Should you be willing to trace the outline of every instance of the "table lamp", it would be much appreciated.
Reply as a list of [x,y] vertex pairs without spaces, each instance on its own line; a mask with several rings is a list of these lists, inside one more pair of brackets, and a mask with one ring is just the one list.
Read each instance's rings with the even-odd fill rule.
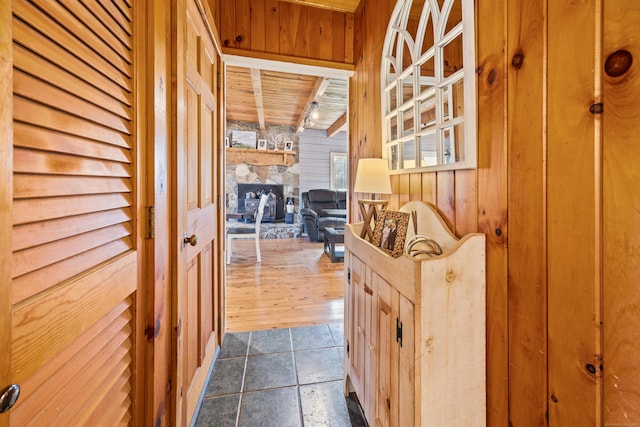
[[373,240],[373,232],[371,223],[373,220],[373,228],[375,224],[378,214],[378,206],[381,210],[386,208],[388,201],[384,200],[375,200],[375,194],[392,194],[391,188],[389,172],[387,160],[375,158],[364,158],[359,160],[355,178],[354,192],[361,193],[371,193],[371,199],[359,199],[358,201],[364,222],[360,237],[364,239]]

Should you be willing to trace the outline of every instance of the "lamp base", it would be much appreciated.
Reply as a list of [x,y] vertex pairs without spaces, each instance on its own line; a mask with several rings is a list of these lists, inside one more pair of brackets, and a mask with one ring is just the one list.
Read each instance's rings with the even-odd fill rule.
[[358,202],[363,219],[363,227],[360,234],[360,237],[371,242],[373,241],[373,231],[371,223],[373,219],[373,228],[375,228],[375,224],[378,216],[378,210],[384,210],[388,204],[387,200],[359,199]]

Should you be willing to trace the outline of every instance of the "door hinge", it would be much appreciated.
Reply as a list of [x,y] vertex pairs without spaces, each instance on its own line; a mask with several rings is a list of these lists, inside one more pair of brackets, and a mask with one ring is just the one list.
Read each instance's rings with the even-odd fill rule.
[[351,284],[351,273],[350,268],[348,268],[347,275],[347,280],[348,284]]
[[400,343],[400,347],[402,347],[402,321],[401,323],[397,317],[396,322],[396,341]]
[[347,340],[346,343],[346,351],[348,357],[349,355],[350,347],[349,340]]
[[153,239],[155,236],[155,210],[154,206],[148,206],[147,209],[147,229],[146,238],[149,239]]

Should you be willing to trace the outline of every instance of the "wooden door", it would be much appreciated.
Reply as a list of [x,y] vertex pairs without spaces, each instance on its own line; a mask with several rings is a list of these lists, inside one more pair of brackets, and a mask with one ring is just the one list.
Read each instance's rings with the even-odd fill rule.
[[[415,413],[415,350],[414,304],[378,275],[372,272],[371,279],[374,299],[373,308],[374,326],[370,329],[374,332],[372,342],[375,349],[376,359],[367,378],[375,378],[377,383],[367,385],[368,391],[375,396],[375,411],[371,407],[371,419],[375,419],[374,425],[383,426],[407,426],[414,425]],[[402,335],[397,335],[400,328]]]
[[[2,107],[1,172],[3,183],[12,183],[12,189],[3,188],[2,197],[2,291],[0,334],[11,364],[8,378],[1,369],[2,389],[8,382],[20,385],[21,395],[14,408],[0,416],[0,425],[122,425],[140,423],[142,414],[134,409],[141,406],[136,398],[143,390],[135,366],[140,357],[143,312],[140,297],[139,262],[140,230],[138,226],[140,159],[137,136],[141,106],[136,88],[141,40],[136,37],[143,5],[120,1],[103,7],[71,1],[2,2],[0,21],[3,35],[0,45],[1,78],[7,77],[6,66],[13,66],[13,97],[9,97],[3,79],[0,104],[12,103],[12,107]],[[7,113],[11,110],[12,137],[7,132]],[[4,28],[11,28],[12,45],[7,45]],[[10,218],[10,229],[4,221]]]
[[216,85],[219,63],[218,54],[211,35],[207,29],[207,15],[201,4],[194,0],[178,1],[178,7],[174,15],[177,19],[177,98],[177,122],[176,155],[177,185],[176,189],[177,211],[176,219],[177,275],[174,298],[174,317],[177,349],[175,393],[176,411],[176,425],[187,425],[193,416],[218,344],[218,300],[220,293],[220,283],[218,279],[218,260],[220,256],[216,239],[217,217],[216,209],[218,161],[217,155],[219,102]]

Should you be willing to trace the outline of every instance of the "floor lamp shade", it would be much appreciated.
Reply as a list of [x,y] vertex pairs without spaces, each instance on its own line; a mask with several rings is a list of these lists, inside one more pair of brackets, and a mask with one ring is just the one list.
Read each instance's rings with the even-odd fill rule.
[[369,193],[373,195],[374,193],[383,194],[392,194],[387,160],[375,158],[365,158],[359,160],[355,178],[354,192],[361,193]]

